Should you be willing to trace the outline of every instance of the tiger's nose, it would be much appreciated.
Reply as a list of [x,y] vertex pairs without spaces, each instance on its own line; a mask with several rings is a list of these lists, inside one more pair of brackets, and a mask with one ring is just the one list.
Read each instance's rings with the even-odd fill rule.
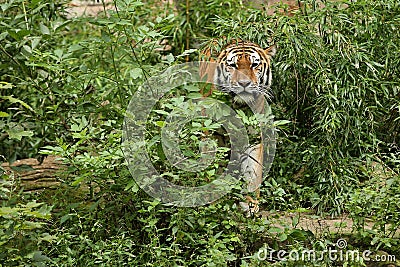
[[251,81],[247,80],[239,80],[238,83],[241,87],[245,88],[249,86],[251,83]]

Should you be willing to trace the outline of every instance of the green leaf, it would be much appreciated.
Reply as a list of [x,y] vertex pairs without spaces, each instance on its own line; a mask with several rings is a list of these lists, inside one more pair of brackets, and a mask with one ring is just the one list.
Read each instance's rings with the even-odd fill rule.
[[175,235],[179,229],[177,226],[174,226],[172,229],[172,235]]
[[39,23],[39,28],[41,33],[45,35],[50,35],[50,31],[48,27],[41,23],[40,25]]
[[83,49],[84,48],[80,45],[78,44],[74,44],[70,46],[69,45],[68,52],[75,52]]
[[63,55],[63,50],[61,49],[57,49],[55,50],[54,51],[55,56],[56,55],[58,59],[62,59]]
[[5,82],[0,82],[0,89],[12,89],[12,85],[13,86],[11,83]]
[[33,208],[38,207],[42,205],[43,205],[43,203],[39,203],[34,201],[32,201],[26,204],[27,209],[28,208]]
[[186,84],[184,88],[190,92],[198,92],[200,91],[199,86],[191,84],[187,85]]
[[305,230],[300,230],[296,229],[294,230],[289,234],[292,239],[293,237],[293,239],[298,241],[302,241],[306,240],[307,232],[303,231]]
[[139,191],[139,188],[136,182],[137,181],[132,180],[130,181],[129,181],[124,190],[129,190],[135,193]]
[[173,63],[175,59],[174,58],[174,57],[171,53],[166,56],[166,60],[169,64]]
[[15,139],[21,141],[22,139],[22,137],[30,137],[34,135],[33,131],[18,130],[14,128],[13,129],[9,129],[7,132],[9,136],[10,139]]
[[285,125],[291,123],[291,121],[287,120],[277,120],[279,121],[274,121],[274,125],[275,127],[278,126]]
[[296,227],[299,222],[299,216],[294,216],[292,220],[292,226],[295,227]]
[[5,217],[4,216],[8,217],[10,216],[14,216],[18,215],[18,213],[20,209],[20,208],[3,207],[0,207],[0,216],[1,216]]
[[270,227],[272,228],[268,229],[268,232],[271,233],[283,233],[284,230],[282,228],[276,227]]
[[1,111],[0,112],[0,117],[6,117],[10,116],[8,113]]
[[57,240],[57,236],[51,235],[47,233],[44,233],[42,237],[40,237],[40,240],[45,241],[50,243]]
[[21,100],[18,99],[13,97],[14,96],[3,96],[0,98],[10,101],[12,103],[18,103],[20,104],[31,111],[34,112],[34,110],[27,104]]
[[23,38],[31,33],[31,31],[27,30],[9,30],[8,32],[10,36],[16,40],[17,41],[19,41],[23,39]]
[[283,233],[281,233],[278,238],[280,239],[278,240],[282,242],[288,239],[286,238],[288,237],[287,234]]
[[29,54],[32,54],[32,50],[30,46],[26,45],[23,45],[23,49]]
[[37,263],[41,262],[42,263],[47,261],[51,261],[51,259],[45,255],[43,255],[41,251],[34,251],[32,257],[32,261]]
[[165,121],[156,121],[156,125],[160,127],[164,127],[165,123]]
[[235,236],[231,238],[230,241],[235,242],[240,242],[240,241],[239,237]]
[[32,230],[40,228],[42,228],[43,224],[44,223],[39,222],[23,221],[22,225],[21,225],[20,229],[27,230]]
[[60,224],[62,224],[68,220],[72,217],[70,214],[65,214],[67,215],[62,216],[60,220]]
[[85,176],[79,176],[81,177],[77,177],[71,184],[72,186],[76,186],[83,182],[85,180]]
[[103,31],[101,33],[101,37],[104,42],[109,43],[113,40],[111,39],[109,34],[107,32]]
[[131,69],[129,73],[130,73],[130,77],[133,79],[137,79],[142,77],[143,73],[143,72],[141,68],[134,68],[132,69]]

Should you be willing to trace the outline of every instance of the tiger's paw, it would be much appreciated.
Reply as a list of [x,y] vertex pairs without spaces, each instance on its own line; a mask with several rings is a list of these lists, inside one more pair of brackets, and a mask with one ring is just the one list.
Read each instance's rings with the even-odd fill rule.
[[246,213],[246,217],[250,218],[251,217],[255,217],[255,216],[259,211],[259,204],[258,200],[256,200],[249,196],[246,196],[246,202],[239,202],[239,204],[243,212]]

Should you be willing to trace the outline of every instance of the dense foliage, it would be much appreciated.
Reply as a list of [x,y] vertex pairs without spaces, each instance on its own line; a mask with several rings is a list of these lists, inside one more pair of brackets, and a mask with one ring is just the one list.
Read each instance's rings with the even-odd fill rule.
[[[2,172],[0,183],[0,265],[109,266],[187,266],[267,266],[276,260],[260,262],[256,256],[261,247],[303,250],[310,249],[323,250],[341,236],[326,232],[321,235],[296,228],[299,213],[306,211],[320,216],[347,214],[353,222],[353,234],[348,237],[353,248],[385,251],[400,257],[400,246],[398,237],[400,206],[400,53],[400,4],[397,0],[327,1],[301,1],[301,7],[290,14],[282,11],[268,17],[262,6],[252,7],[248,2],[221,0],[193,1],[176,1],[176,7],[154,1],[116,0],[117,10],[109,10],[97,17],[69,18],[66,14],[67,3],[60,1],[0,1],[0,155],[3,163],[29,157],[42,158],[50,154],[59,155],[67,167],[57,175],[62,184],[58,190],[33,193],[22,193],[18,178]],[[232,38],[248,39],[265,47],[275,42],[278,46],[278,53],[273,62],[274,79],[271,105],[279,132],[277,153],[268,178],[262,185],[262,210],[295,212],[291,223],[277,226],[267,217],[247,218],[237,209],[240,188],[214,204],[195,208],[179,208],[164,206],[141,191],[128,171],[121,149],[122,125],[127,105],[137,89],[147,78],[169,66],[183,62],[188,57],[195,60],[204,42],[217,39],[221,43]],[[159,117],[150,119],[148,132],[154,163],[162,168],[163,159]],[[326,260],[315,262],[275,262],[280,266],[343,266],[364,266],[363,262],[334,262]],[[215,173],[211,168],[194,178],[207,179]],[[201,131],[193,125],[186,130],[194,135]],[[367,219],[373,220],[373,229],[366,229]],[[181,99],[176,95],[170,95],[170,103]],[[172,50],[164,50],[166,39]],[[194,148],[192,143],[187,145],[187,151]],[[288,6],[282,5],[277,8],[284,11]],[[159,109],[169,105],[161,102]]]

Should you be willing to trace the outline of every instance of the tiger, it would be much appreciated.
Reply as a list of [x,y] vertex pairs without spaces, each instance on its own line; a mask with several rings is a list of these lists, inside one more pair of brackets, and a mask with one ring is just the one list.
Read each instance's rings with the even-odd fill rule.
[[[210,50],[205,50],[204,54],[210,62],[215,62],[218,64],[204,64],[200,66],[200,76],[207,76],[207,81],[216,85],[217,90],[227,93],[232,95],[232,101],[234,105],[241,106],[249,105],[253,112],[263,114],[265,111],[265,104],[272,96],[271,91],[272,77],[271,60],[275,56],[277,49],[276,44],[264,49],[257,44],[249,41],[238,40],[234,40],[222,49],[216,59],[212,59]],[[245,202],[240,202],[239,205],[246,214],[247,217],[252,217],[259,212],[259,203],[260,193],[259,186],[262,181],[263,153],[263,144],[262,143],[252,146],[242,153],[234,155],[234,158],[238,158],[240,163],[240,168],[247,186],[247,192],[255,192],[255,199],[247,194]],[[210,93],[205,95],[207,97]]]

